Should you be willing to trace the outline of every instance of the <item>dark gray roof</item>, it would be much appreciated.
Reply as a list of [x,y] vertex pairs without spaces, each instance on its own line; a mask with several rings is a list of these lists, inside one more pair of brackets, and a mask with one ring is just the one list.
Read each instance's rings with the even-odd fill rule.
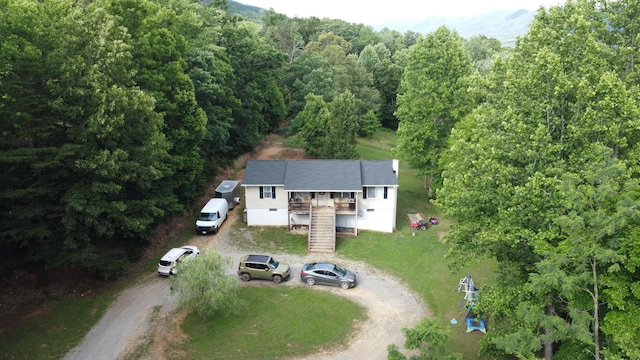
[[355,160],[290,160],[287,164],[284,189],[287,191],[357,191],[362,189],[362,185],[360,167],[359,161]]
[[393,160],[250,160],[247,164],[242,184],[244,186],[277,185],[284,185],[285,191],[361,191],[363,186],[398,186],[396,173],[393,168]]
[[371,160],[367,161],[361,161],[362,175],[362,186],[387,186],[398,185],[397,176],[393,168],[391,160]]
[[286,160],[249,160],[246,165],[243,180],[243,186],[248,185],[284,185],[285,181],[286,165]]

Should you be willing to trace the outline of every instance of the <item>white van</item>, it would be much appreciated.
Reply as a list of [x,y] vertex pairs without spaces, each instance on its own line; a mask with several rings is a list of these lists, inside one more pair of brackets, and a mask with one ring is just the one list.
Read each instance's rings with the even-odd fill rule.
[[196,231],[201,234],[217,233],[222,223],[226,220],[228,209],[228,203],[226,199],[220,198],[213,198],[203,207],[196,222]]
[[195,246],[186,245],[179,248],[174,248],[167,252],[160,260],[158,264],[158,272],[160,275],[167,276],[174,275],[178,272],[176,268],[180,262],[194,257],[200,253],[199,249]]

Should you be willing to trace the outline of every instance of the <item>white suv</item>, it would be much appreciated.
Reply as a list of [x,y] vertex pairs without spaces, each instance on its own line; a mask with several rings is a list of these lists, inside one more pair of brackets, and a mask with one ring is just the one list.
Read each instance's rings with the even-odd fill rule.
[[186,245],[179,248],[173,248],[163,256],[160,260],[158,264],[158,272],[160,275],[167,276],[173,275],[177,273],[177,269],[176,268],[179,263],[190,258],[194,257],[200,253],[199,249],[195,246]]

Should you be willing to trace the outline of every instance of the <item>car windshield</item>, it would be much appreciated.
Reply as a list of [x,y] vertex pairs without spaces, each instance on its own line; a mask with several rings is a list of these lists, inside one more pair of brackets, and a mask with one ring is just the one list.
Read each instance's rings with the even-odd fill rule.
[[334,270],[337,274],[341,276],[345,276],[346,274],[346,269],[345,269],[341,267],[336,265],[334,269]]
[[268,264],[270,268],[275,269],[278,267],[279,263],[278,261],[272,258],[270,259]]
[[215,213],[200,213],[198,220],[203,221],[212,221],[216,220],[216,215],[218,215],[214,212]]

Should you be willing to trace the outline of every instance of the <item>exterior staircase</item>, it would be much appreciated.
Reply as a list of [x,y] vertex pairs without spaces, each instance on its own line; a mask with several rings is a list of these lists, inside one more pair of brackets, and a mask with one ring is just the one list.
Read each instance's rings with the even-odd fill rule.
[[311,223],[309,228],[308,243],[308,252],[321,253],[334,253],[335,251],[336,238],[335,227],[335,211],[334,207],[322,206],[313,207],[311,211]]

